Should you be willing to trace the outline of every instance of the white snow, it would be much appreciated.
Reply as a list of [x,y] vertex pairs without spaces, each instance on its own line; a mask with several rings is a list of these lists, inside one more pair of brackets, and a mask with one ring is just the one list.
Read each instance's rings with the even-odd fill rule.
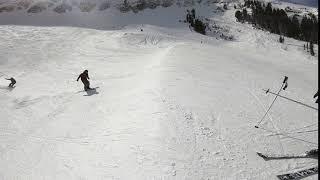
[[[276,179],[276,175],[315,166],[319,162],[314,159],[296,159],[273,161],[265,161],[256,155],[256,151],[268,153],[292,153],[299,154],[318,146],[318,132],[289,134],[316,144],[310,144],[254,128],[275,96],[263,93],[262,88],[269,88],[274,92],[280,88],[284,75],[289,77],[289,87],[280,94],[302,101],[316,107],[313,97],[318,87],[318,60],[302,49],[303,42],[285,38],[285,44],[278,43],[278,36],[253,28],[249,25],[235,22],[233,8],[222,14],[214,14],[209,7],[196,7],[196,13],[201,9],[201,15],[208,17],[219,25],[228,29],[230,34],[234,35],[235,41],[227,41],[191,32],[187,25],[179,22],[185,17],[185,8],[174,7],[160,8],[143,12],[122,14],[111,9],[104,12],[55,14],[48,12],[32,15],[21,13],[10,13],[0,14],[0,125],[0,179],[196,179]],[[276,131],[288,132],[318,129],[318,112],[279,98],[260,127]],[[91,87],[97,87],[96,91],[84,92],[82,83],[75,80],[84,69],[89,69]],[[9,81],[3,79],[13,76],[18,82],[13,90],[7,88]],[[318,179],[317,174],[307,179]]]

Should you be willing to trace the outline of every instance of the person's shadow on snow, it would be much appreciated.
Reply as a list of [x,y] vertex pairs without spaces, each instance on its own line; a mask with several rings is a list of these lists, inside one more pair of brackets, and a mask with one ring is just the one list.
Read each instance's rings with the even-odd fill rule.
[[12,91],[15,87],[16,86],[11,87],[5,86],[0,86],[0,89],[4,89],[10,91]]
[[99,87],[95,88],[94,88],[91,90],[86,91],[87,94],[83,96],[91,96],[97,94],[98,94],[100,93],[95,90]]

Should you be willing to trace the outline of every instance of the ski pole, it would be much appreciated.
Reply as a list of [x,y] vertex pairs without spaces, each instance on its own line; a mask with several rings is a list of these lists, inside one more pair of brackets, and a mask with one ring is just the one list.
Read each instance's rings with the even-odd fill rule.
[[285,77],[281,86],[281,87],[275,97],[273,101],[264,115],[259,122],[255,127],[256,128],[260,128],[258,127],[263,120],[266,116],[274,103],[279,95],[279,94],[283,88],[283,90],[285,90],[287,86],[287,82],[288,78],[286,75]]
[[263,89],[263,91],[267,92],[265,93],[270,93],[274,95],[276,95],[280,97],[288,100],[299,104],[315,110],[319,110],[318,109],[314,107],[301,102],[295,100],[281,95],[277,95],[277,94],[273,92],[268,89],[268,90]]

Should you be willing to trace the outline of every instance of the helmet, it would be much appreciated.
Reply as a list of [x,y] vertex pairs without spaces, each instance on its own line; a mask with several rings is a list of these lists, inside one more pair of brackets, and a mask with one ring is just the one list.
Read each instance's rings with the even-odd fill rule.
[[86,70],[83,72],[88,73],[88,70]]

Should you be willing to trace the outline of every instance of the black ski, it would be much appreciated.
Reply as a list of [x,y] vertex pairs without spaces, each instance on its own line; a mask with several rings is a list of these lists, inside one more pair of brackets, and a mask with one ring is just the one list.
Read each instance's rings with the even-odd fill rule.
[[279,155],[269,154],[265,154],[258,152],[257,151],[258,156],[262,157],[265,161],[271,160],[286,159],[304,158],[313,158],[317,159],[318,157],[318,155],[316,154],[311,154],[307,153],[299,155]]
[[296,180],[304,178],[318,173],[318,167],[314,167],[312,168],[311,168],[295,172],[279,175],[276,176],[281,180]]

